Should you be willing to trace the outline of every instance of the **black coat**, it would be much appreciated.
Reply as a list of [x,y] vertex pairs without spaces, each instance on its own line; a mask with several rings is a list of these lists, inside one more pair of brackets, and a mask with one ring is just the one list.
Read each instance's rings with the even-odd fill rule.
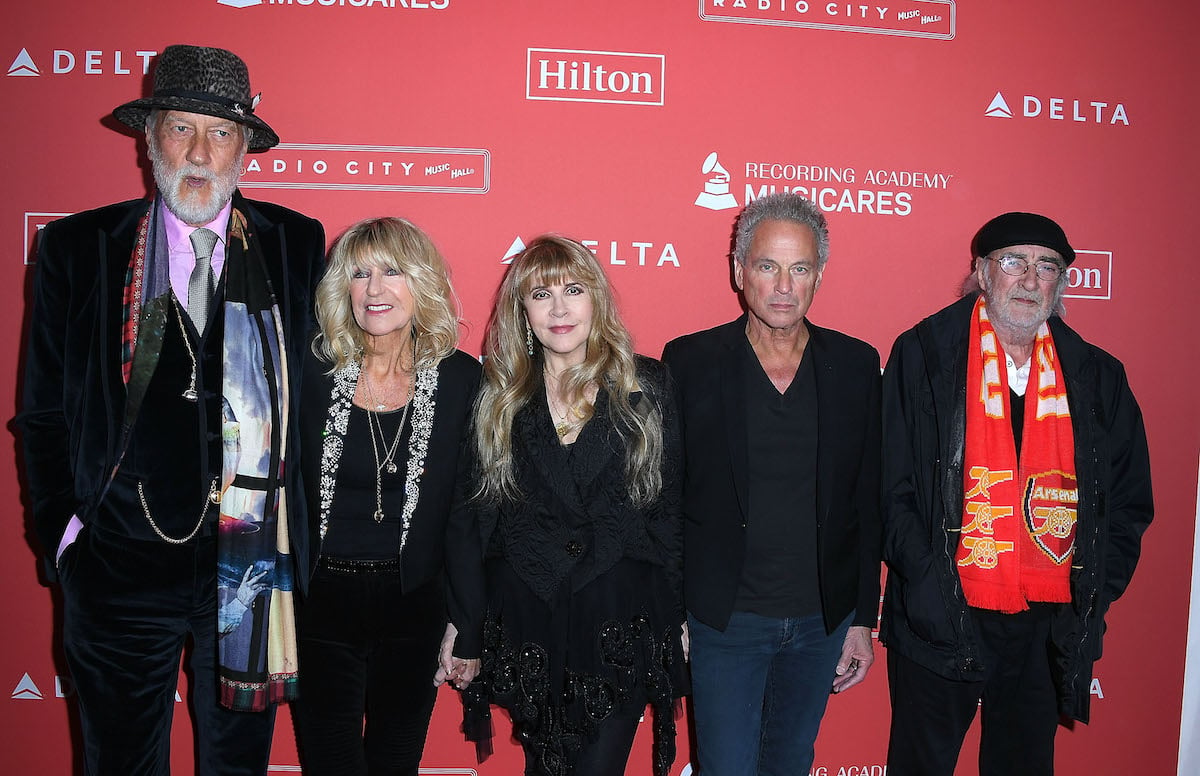
[[[467,514],[457,512],[458,519],[468,521],[466,525],[451,525],[451,508],[457,491],[466,489],[468,455],[459,456],[472,442],[469,433],[471,412],[480,381],[481,368],[477,359],[457,350],[438,364],[432,425],[418,486],[417,503],[399,562],[402,591],[412,591],[446,571],[449,614],[460,634],[453,654],[467,658],[479,657],[478,616],[483,607],[483,572],[477,541],[446,540],[454,532],[471,534],[474,529]],[[330,444],[339,444],[344,439],[335,428],[325,432],[334,385],[333,376],[325,374],[330,366],[310,353],[305,371],[304,399],[301,405],[301,466],[311,541],[296,565],[306,585],[320,557],[321,479],[323,473],[336,483],[338,465],[328,454]]]
[[[126,393],[121,371],[123,296],[125,279],[140,221],[151,201],[135,200],[77,214],[48,224],[40,236],[24,377],[23,408],[18,415],[34,526],[43,550],[51,560],[72,514],[87,524],[93,516],[120,454]],[[300,395],[300,366],[312,327],[312,294],[323,267],[324,231],[317,221],[277,205],[247,200],[235,193],[233,205],[244,213],[259,243],[283,320],[285,344],[289,360],[289,388],[292,405],[288,458],[296,460],[295,407]],[[303,552],[307,534],[302,507],[288,512],[293,551]],[[286,487],[297,492],[296,467],[289,467]]]
[[625,445],[609,415],[607,391],[599,390],[592,419],[585,425],[568,456],[560,448],[542,389],[516,414],[512,437],[513,470],[522,495],[518,502],[507,500],[498,505],[477,504],[481,541],[488,556],[503,557],[536,595],[549,604],[565,584],[574,593],[628,557],[662,567],[680,623],[683,613],[679,584],[682,557],[682,541],[679,508],[679,437],[673,400],[666,371],[659,362],[638,356],[637,375],[643,391],[631,395],[630,402],[653,401],[663,417],[662,492],[652,503],[639,508],[629,500],[625,462]]
[[[672,340],[662,354],[675,382],[684,444],[684,589],[688,611],[706,625],[724,630],[733,610],[745,556],[749,448],[755,441],[748,438],[745,420],[746,400],[742,348],[746,347],[746,315],[728,324]],[[880,371],[878,354],[869,344],[809,323],[808,357],[814,358],[817,399],[818,447],[816,464],[818,560],[822,612],[828,633],[853,611],[852,624],[874,628],[878,614],[880,566],[879,475],[880,422]]]
[[[963,462],[966,421],[966,377],[970,316],[976,297],[969,296],[931,316],[897,338],[884,377],[884,555],[889,569],[880,639],[890,648],[945,678],[968,681],[984,678],[977,638],[954,562],[963,507]],[[1057,316],[1048,320],[1067,393],[1076,450],[1075,463],[1079,490],[1077,534],[1071,573],[1072,602],[1059,608],[1051,626],[1052,666],[1062,713],[1087,722],[1093,664],[1100,656],[1105,612],[1126,588],[1139,556],[1141,537],[1153,516],[1149,458],[1142,418],[1119,361],[1083,340]]]

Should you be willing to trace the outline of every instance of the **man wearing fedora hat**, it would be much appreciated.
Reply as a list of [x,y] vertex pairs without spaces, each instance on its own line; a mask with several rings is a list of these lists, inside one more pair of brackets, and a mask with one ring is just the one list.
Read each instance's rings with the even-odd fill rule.
[[179,45],[167,47],[157,61],[152,96],[121,105],[113,116],[147,137],[156,195],[80,213],[49,224],[40,236],[21,413],[19,417],[35,530],[63,589],[63,644],[81,712],[84,771],[90,774],[168,774],[169,738],[181,654],[187,640],[198,774],[265,774],[273,724],[273,702],[292,698],[296,684],[292,556],[306,549],[305,516],[296,514],[293,417],[305,347],[310,336],[312,293],[320,273],[325,236],[319,222],[278,206],[244,199],[237,190],[244,154],[276,146],[278,135],[256,114],[245,63],[228,50]]
[[1075,253],[1058,223],[1038,214],[1011,212],[987,221],[972,241],[973,268],[964,285],[964,297],[899,337],[885,369],[883,393],[884,558],[889,568],[880,638],[887,647],[892,717],[887,769],[889,776],[952,776],[967,728],[982,707],[981,776],[1053,774],[1055,732],[1060,715],[1087,722],[1093,662],[1100,657],[1105,612],[1130,581],[1153,510],[1147,444],[1141,414],[1119,361],[1080,337],[1061,320],[1062,299]]

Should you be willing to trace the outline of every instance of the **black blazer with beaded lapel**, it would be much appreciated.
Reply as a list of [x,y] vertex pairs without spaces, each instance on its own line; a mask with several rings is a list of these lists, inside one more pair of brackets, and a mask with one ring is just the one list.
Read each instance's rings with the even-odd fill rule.
[[[455,654],[461,657],[476,657],[476,645],[467,643],[468,636],[478,630],[464,613],[482,611],[482,557],[478,542],[448,541],[452,531],[474,537],[474,526],[452,525],[452,511],[457,487],[459,496],[467,489],[471,412],[482,375],[479,361],[458,350],[439,362],[436,371],[436,387],[430,399],[435,408],[427,448],[418,484],[418,500],[411,518],[408,537],[401,556],[401,581],[405,590],[412,589],[444,572],[448,575],[450,613],[461,633]],[[339,461],[326,453],[339,445],[343,438],[336,428],[327,428],[332,402],[351,400],[354,386],[338,386],[334,375],[326,374],[330,366],[306,347],[303,395],[300,411],[300,465],[310,541],[303,555],[298,555],[297,568],[301,590],[305,590],[321,554],[320,532],[323,474],[336,483]],[[454,513],[463,520],[470,519],[467,511]]]

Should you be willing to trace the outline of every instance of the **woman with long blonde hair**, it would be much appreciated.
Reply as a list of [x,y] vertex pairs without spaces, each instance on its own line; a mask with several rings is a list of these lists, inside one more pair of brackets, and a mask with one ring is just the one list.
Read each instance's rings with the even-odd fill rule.
[[458,317],[446,265],[429,237],[407,220],[391,217],[369,219],[353,225],[335,242],[325,274],[317,288],[316,313],[320,330],[305,368],[301,406],[301,464],[312,539],[300,566],[308,583],[298,611],[300,698],[293,706],[302,765],[307,774],[417,774],[436,693],[435,685],[447,681],[464,688],[479,669],[479,643],[466,634],[480,631],[463,613],[481,605],[463,602],[455,591],[482,590],[482,567],[477,547],[450,538],[461,443],[467,432],[480,375],[479,362],[457,349]]
[[545,235],[531,242],[513,261],[499,289],[485,344],[484,382],[475,411],[476,492],[471,503],[482,536],[487,584],[482,676],[468,688],[468,730],[475,733],[491,702],[507,708],[526,755],[526,773],[579,776],[623,773],[640,717],[649,703],[654,709],[654,774],[665,774],[674,757],[673,701],[686,689],[686,635],[680,583],[682,532],[679,504],[679,438],[668,374],[659,362],[634,354],[630,337],[618,315],[610,286],[595,256],[578,241]]

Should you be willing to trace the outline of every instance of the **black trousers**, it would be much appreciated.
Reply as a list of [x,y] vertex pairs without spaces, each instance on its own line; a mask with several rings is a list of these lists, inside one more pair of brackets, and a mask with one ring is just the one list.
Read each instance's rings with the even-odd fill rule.
[[953,776],[963,741],[979,707],[982,711],[979,776],[1051,776],[1053,772],[1054,742],[1058,720],[1057,695],[1051,673],[1050,623],[1055,605],[1035,603],[1030,610],[1012,615],[976,609],[970,610],[980,641],[981,657],[987,670],[983,681],[965,682],[946,679],[889,649],[888,674],[892,713],[887,769],[888,776]]
[[88,525],[59,560],[64,602],[63,646],[77,694],[83,736],[85,774],[97,776],[154,776],[170,773],[170,732],[181,658],[186,639],[192,639],[190,701],[197,731],[197,774],[266,774],[275,712],[234,712],[220,706],[217,673],[217,578],[215,537],[201,537],[178,547],[159,541],[138,541]]
[[382,573],[343,573],[322,567],[317,568],[299,612],[299,698],[292,707],[302,765],[309,776],[402,774],[416,776],[436,696],[433,680],[437,667],[437,654],[446,623],[443,581],[440,577],[407,594],[402,594],[398,570]]

